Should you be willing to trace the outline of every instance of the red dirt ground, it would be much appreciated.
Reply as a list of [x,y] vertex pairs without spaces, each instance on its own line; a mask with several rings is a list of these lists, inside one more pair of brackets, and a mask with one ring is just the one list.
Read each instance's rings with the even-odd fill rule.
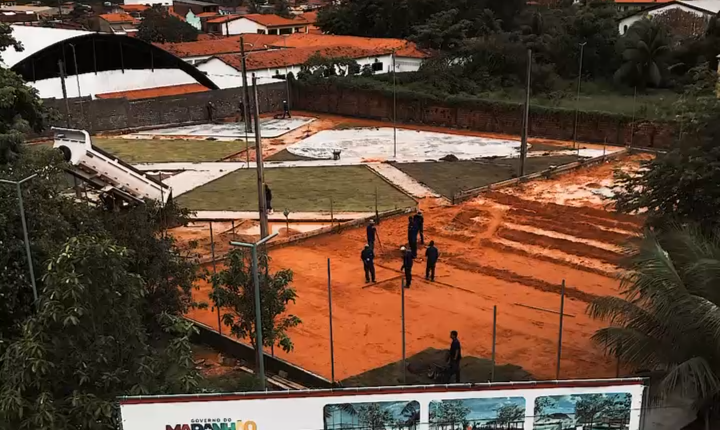
[[[497,362],[518,364],[540,379],[554,379],[559,322],[557,314],[530,309],[517,304],[559,310],[561,280],[566,280],[566,317],[564,324],[561,378],[594,378],[615,376],[615,364],[589,338],[603,324],[585,315],[587,303],[596,296],[617,294],[616,263],[622,256],[621,246],[640,230],[641,218],[608,213],[603,202],[589,191],[612,178],[613,168],[634,168],[643,156],[633,156],[548,180],[539,180],[518,188],[500,190],[451,208],[430,200],[420,203],[425,215],[426,242],[434,239],[441,253],[435,284],[423,280],[424,260],[416,260],[412,289],[406,290],[406,333],[408,357],[428,347],[448,347],[450,330],[458,330],[464,354],[489,358],[491,351],[493,305],[498,305]],[[377,248],[377,284],[365,284],[359,253],[365,241],[364,227],[317,237],[293,245],[270,250],[275,269],[291,268],[299,301],[289,309],[304,322],[290,333],[296,349],[280,357],[329,378],[330,372],[327,278],[327,258],[331,259],[333,296],[335,367],[338,380],[399,360],[401,351],[399,247],[406,241],[406,216],[383,220],[378,229],[382,243]],[[208,311],[196,310],[189,316],[213,327],[218,318]],[[201,283],[196,299],[207,300],[208,285]],[[425,254],[421,245],[418,255]]]

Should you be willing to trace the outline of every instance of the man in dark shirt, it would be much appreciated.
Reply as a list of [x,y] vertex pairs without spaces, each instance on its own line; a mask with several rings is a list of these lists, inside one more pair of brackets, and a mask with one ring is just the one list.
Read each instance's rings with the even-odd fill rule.
[[419,209],[416,214],[415,214],[413,218],[414,220],[415,226],[420,237],[420,243],[424,245],[424,234],[423,230],[424,226],[424,218],[422,213]]
[[460,383],[460,361],[462,357],[461,350],[461,345],[458,339],[458,335],[457,331],[453,330],[450,335],[451,339],[452,339],[450,348],[449,367],[449,375],[450,379],[454,374],[456,377],[456,383]]
[[214,114],[215,108],[214,104],[210,101],[209,101],[206,106],[207,113],[208,119],[210,122],[214,122]]
[[363,262],[366,283],[372,279],[372,282],[375,282],[374,254],[373,249],[371,249],[370,245],[366,245],[361,253],[361,258]]
[[273,213],[272,202],[272,192],[268,185],[266,184],[265,183],[264,187],[266,203],[266,208],[268,213],[271,214]]
[[413,216],[409,216],[408,221],[408,243],[410,248],[411,254],[413,259],[417,257],[417,232],[418,232]]
[[291,118],[291,116],[288,103],[285,99],[283,102],[283,114],[282,118],[285,119],[287,116],[287,118]]
[[430,241],[425,253],[426,259],[426,280],[434,281],[435,273],[435,269],[436,263],[439,257],[439,253],[438,249],[434,245],[434,241]]
[[374,250],[374,246],[375,240],[377,236],[377,232],[374,220],[370,220],[366,228],[367,242],[371,250]]
[[407,248],[403,247],[401,249],[403,261],[403,264],[400,270],[405,273],[405,288],[410,288],[411,283],[412,279],[412,267],[414,262],[411,251],[406,249]]

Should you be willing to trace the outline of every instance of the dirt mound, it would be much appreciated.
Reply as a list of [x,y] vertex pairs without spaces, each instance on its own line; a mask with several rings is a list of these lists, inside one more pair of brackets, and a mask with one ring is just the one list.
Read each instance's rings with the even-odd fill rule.
[[[435,365],[441,365],[445,363],[447,350],[428,348],[406,359],[406,384],[411,385],[425,385],[439,383],[428,377],[429,370]],[[398,361],[360,374],[346,379],[340,382],[343,386],[350,387],[396,385],[403,384],[403,374],[402,361]],[[492,360],[469,356],[464,356],[461,362],[461,383],[484,383],[490,381],[492,369]],[[508,364],[495,366],[495,382],[518,381],[525,381],[533,379],[532,375],[519,366]]]

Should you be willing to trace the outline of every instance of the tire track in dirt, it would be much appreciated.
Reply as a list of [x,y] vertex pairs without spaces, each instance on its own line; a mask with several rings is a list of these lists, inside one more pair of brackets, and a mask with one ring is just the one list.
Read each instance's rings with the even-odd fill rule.
[[563,266],[586,272],[608,277],[613,279],[617,274],[584,265],[570,262],[560,259],[541,254],[532,253],[521,249],[511,247],[494,241],[490,239],[483,239],[481,242],[481,246],[493,249],[505,253],[510,253],[522,256]]
[[623,259],[622,255],[614,252],[581,243],[569,241],[568,240],[539,235],[532,233],[514,230],[503,227],[499,229],[496,235],[501,238],[520,243],[526,243],[542,247],[555,249],[567,253],[597,260],[613,265],[619,265]]
[[616,228],[619,227],[632,231],[642,228],[642,220],[636,216],[587,207],[576,207],[561,205],[554,203],[544,203],[523,199],[513,195],[500,192],[490,192],[483,194],[483,197],[514,209],[527,210],[534,214],[540,214],[553,219],[561,219],[564,215],[571,219],[585,219],[589,222],[594,222]]
[[612,231],[604,230],[584,223],[580,223],[569,220],[561,221],[525,210],[515,209],[508,210],[508,220],[515,223],[526,225],[546,230],[554,231],[575,237],[603,242],[620,246],[627,245],[633,241],[634,237]]
[[[445,264],[455,267],[461,270],[487,275],[503,281],[515,283],[542,291],[558,294],[561,294],[561,285],[551,283],[531,277],[522,275],[506,270],[479,264],[455,255],[452,255],[444,260]],[[566,297],[590,303],[599,296],[584,292],[574,287],[565,286],[565,293]]]

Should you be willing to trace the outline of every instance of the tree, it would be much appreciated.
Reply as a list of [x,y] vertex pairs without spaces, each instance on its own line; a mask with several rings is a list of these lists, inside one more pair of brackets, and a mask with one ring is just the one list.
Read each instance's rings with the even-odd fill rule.
[[622,57],[624,62],[615,74],[615,80],[632,86],[636,86],[643,90],[649,85],[660,87],[667,72],[666,60],[669,52],[669,40],[665,28],[659,23],[648,18],[644,18],[634,23],[618,43],[618,50]]
[[[252,270],[251,252],[245,249],[236,249],[229,252],[227,268],[212,277],[213,290],[209,298],[225,312],[222,316],[223,323],[230,328],[231,333],[241,339],[248,339],[256,349],[256,319],[254,291],[255,287]],[[287,304],[296,300],[296,292],[290,285],[294,275],[290,269],[281,270],[273,274],[269,273],[268,267],[270,259],[266,254],[259,252],[258,264],[260,287],[263,346],[268,347],[280,346],[286,353],[293,349],[293,344],[286,331],[301,324],[301,319],[291,314],[286,314]]]
[[[23,142],[25,134],[31,132],[41,132],[46,124],[46,113],[43,109],[41,101],[35,89],[25,85],[21,77],[9,69],[2,67],[0,71],[0,87],[4,88],[0,96],[0,165],[10,162],[18,155],[20,146]],[[5,24],[0,24],[0,53],[12,46],[19,51],[23,50],[22,45],[13,38],[11,27]]]
[[450,50],[457,48],[467,36],[472,29],[473,23],[466,19],[461,19],[460,11],[456,9],[449,10],[440,12],[431,16],[425,23],[418,25],[413,28],[414,34],[411,39],[422,46],[435,49]]
[[168,10],[159,5],[154,6],[142,12],[143,19],[138,28],[137,37],[149,43],[171,43],[197,41],[198,31],[191,25],[174,15],[170,14]]
[[271,3],[273,4],[273,9],[275,14],[281,16],[285,18],[292,18],[293,15],[291,14],[289,9],[288,0],[275,0]]
[[584,394],[576,396],[575,411],[575,416],[576,424],[587,425],[587,428],[592,429],[594,424],[604,415],[608,412],[614,403],[613,399],[603,394]]
[[497,409],[497,414],[496,423],[501,426],[504,426],[509,429],[511,425],[517,422],[522,422],[525,416],[525,408],[515,404],[507,404],[502,406]]
[[444,429],[448,425],[450,430],[454,430],[456,428],[463,428],[462,424],[470,412],[469,408],[465,406],[461,400],[446,400],[448,401],[436,402],[432,402],[430,414],[431,421],[440,425]]
[[540,397],[536,398],[535,405],[535,415],[540,417],[545,416],[546,411],[550,409],[555,407],[557,403],[555,399],[546,395],[545,397]]
[[167,335],[167,341],[161,349],[155,349],[148,341],[142,313],[144,290],[142,277],[129,271],[128,250],[114,244],[110,238],[80,236],[71,239],[48,263],[38,313],[25,320],[21,337],[9,345],[0,362],[0,428],[17,428],[116,429],[118,424],[115,403],[118,395],[192,392],[198,384],[199,377],[194,368],[189,341],[194,326],[187,321],[164,314],[159,317]]
[[384,408],[381,403],[368,403],[357,407],[357,415],[360,429],[375,430],[385,430],[387,426],[392,426],[394,422],[392,412],[388,409]]
[[597,331],[592,338],[613,356],[617,356],[625,365],[652,372],[658,397],[662,398],[676,392],[695,401],[694,407],[708,419],[720,416],[720,328],[720,293],[717,286],[720,281],[720,236],[716,233],[709,236],[694,228],[687,227],[657,234],[647,232],[621,283],[620,290],[622,297],[602,297],[595,300],[588,308],[589,315],[607,322],[608,326]]

